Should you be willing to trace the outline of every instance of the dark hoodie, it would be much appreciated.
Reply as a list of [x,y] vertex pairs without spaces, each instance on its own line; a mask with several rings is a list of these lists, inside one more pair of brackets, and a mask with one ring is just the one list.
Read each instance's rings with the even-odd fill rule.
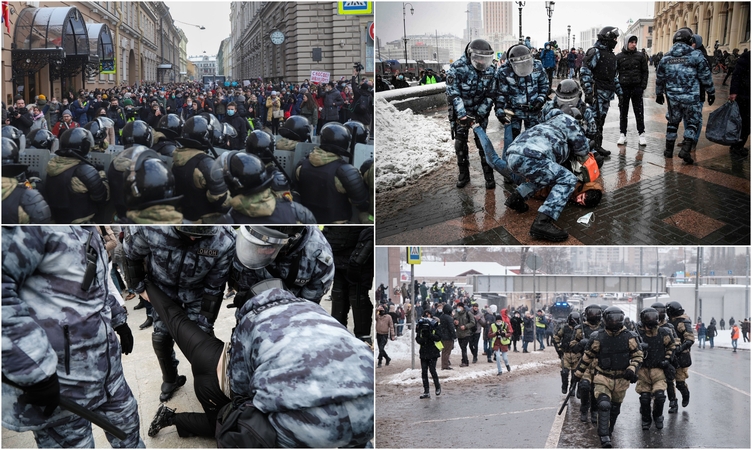
[[453,320],[452,313],[452,308],[448,305],[444,305],[443,309],[443,313],[440,317],[439,332],[441,339],[447,341],[456,339],[456,331]]

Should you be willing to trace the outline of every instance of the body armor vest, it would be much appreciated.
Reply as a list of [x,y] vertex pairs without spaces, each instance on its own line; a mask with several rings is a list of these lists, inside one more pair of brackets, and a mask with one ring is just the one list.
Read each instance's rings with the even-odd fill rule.
[[616,336],[611,336],[603,329],[596,337],[600,342],[600,351],[598,357],[598,365],[602,370],[619,371],[624,371],[630,364],[630,360],[629,339],[633,336],[630,332],[624,329]]
[[299,184],[301,195],[301,203],[312,212],[318,223],[331,223],[349,220],[352,215],[352,209],[347,195],[338,192],[335,185],[335,177],[339,168],[346,163],[341,159],[319,167],[314,167],[307,158],[302,161]]
[[190,159],[184,166],[177,166],[173,165],[172,169],[175,181],[177,195],[183,195],[181,202],[182,213],[187,220],[194,221],[198,220],[204,215],[217,212],[219,207],[210,203],[206,196],[206,190],[195,187],[193,180],[193,174],[198,165],[206,158],[212,158],[205,154],[199,154]]
[[644,330],[639,330],[639,333],[643,341],[648,344],[647,354],[643,360],[643,366],[647,368],[657,368],[665,358],[665,346],[663,340],[665,335],[670,335],[668,330],[658,326],[658,331],[656,336],[647,336]]
[[26,187],[22,184],[18,184],[11,194],[6,199],[2,201],[2,224],[18,224],[19,220],[18,209]]
[[598,89],[611,91],[615,91],[616,89],[614,82],[614,78],[616,73],[616,55],[608,51],[600,49],[599,52],[599,60],[593,72],[593,78]]
[[58,224],[69,224],[78,219],[92,215],[96,213],[96,205],[90,198],[88,193],[77,193],[72,191],[71,181],[77,170],[83,164],[79,164],[68,169],[56,176],[48,176],[46,182],[46,190],[53,219]]
[[[679,334],[678,327],[679,323],[684,323],[685,328],[685,332],[692,330],[691,321],[681,315],[670,320],[671,325],[674,327],[675,331],[678,336],[681,343],[684,343],[686,340],[683,333]],[[691,355],[689,349],[681,353],[676,353],[676,358],[680,368],[690,367],[692,363],[691,359]]]
[[573,339],[574,335],[574,329],[566,323],[563,327],[563,333],[561,343],[561,350],[565,352],[570,352],[570,344]]

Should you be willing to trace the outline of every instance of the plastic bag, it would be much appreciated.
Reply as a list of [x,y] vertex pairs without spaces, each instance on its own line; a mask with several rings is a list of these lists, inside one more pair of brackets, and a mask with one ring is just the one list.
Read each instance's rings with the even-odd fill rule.
[[719,144],[729,146],[738,142],[741,136],[742,120],[737,102],[728,102],[709,115],[706,130],[706,138],[710,141]]

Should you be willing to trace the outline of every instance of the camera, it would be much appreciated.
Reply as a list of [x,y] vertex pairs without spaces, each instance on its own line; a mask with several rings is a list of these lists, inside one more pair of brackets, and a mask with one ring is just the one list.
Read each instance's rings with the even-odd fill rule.
[[362,72],[360,71],[364,70],[364,66],[359,62],[358,62],[354,64],[353,67],[357,72]]

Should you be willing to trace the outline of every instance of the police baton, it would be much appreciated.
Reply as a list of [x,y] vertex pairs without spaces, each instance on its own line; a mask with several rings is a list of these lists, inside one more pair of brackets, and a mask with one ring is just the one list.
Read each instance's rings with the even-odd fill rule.
[[292,185],[292,181],[285,171],[284,169],[276,158],[273,153],[269,148],[265,148],[266,153],[268,153],[271,158],[272,161],[277,169],[282,173],[289,184]]
[[[573,384],[568,393],[566,397],[557,414],[557,415],[561,415],[570,398],[574,395],[576,388],[576,384]],[[578,368],[582,361],[584,356],[584,352],[583,355],[578,362],[575,368],[575,372],[577,368]]]
[[[59,407],[87,420],[101,428],[106,432],[114,436],[120,440],[125,440],[127,436],[125,432],[117,427],[109,421],[109,419],[100,413],[90,410],[76,403],[72,400],[66,397],[59,397]],[[23,390],[23,387],[11,381],[3,375],[2,379],[3,383],[7,384],[16,388]]]

